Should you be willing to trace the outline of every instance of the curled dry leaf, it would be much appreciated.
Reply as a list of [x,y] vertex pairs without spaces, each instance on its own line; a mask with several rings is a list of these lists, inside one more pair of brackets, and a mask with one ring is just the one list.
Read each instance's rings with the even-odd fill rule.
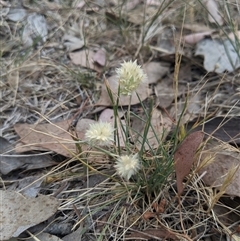
[[[207,159],[207,158],[214,157],[213,161],[209,162],[200,169],[199,174],[204,174],[202,179],[206,185],[217,188],[219,191],[223,186],[226,181],[227,183],[225,193],[232,196],[236,196],[240,197],[240,154],[239,150],[230,145],[226,143],[222,144],[216,141],[214,143],[213,140],[207,144],[205,149],[202,153],[201,158],[201,162]],[[227,181],[228,175],[231,171],[234,171],[234,176]]]
[[1,240],[7,240],[13,237],[17,237],[24,231],[29,228],[46,220],[50,217],[56,212],[59,205],[58,201],[55,197],[41,195],[36,198],[31,198],[25,197],[17,192],[11,191],[6,191],[0,190],[1,203],[1,207],[0,211],[1,221],[4,225],[0,228],[0,234]]
[[206,37],[206,36],[210,36],[212,34],[213,30],[212,31],[208,31],[199,33],[195,33],[187,35],[184,36],[183,39],[185,43],[191,44],[195,44],[197,43]]
[[143,215],[144,216],[142,216],[144,220],[150,220],[148,219],[152,218],[156,217],[156,213],[154,213],[150,211],[146,211]]
[[67,34],[66,33],[63,37],[63,42],[64,46],[68,47],[67,48],[67,51],[71,52],[72,51],[79,49],[81,49],[84,45],[84,41],[75,36]]
[[176,151],[174,155],[174,159],[175,167],[177,182],[177,187],[179,196],[182,194],[183,190],[183,181],[186,176],[190,173],[191,168],[194,161],[194,157],[199,146],[202,142],[204,137],[204,133],[201,131],[196,131],[198,132],[194,132],[187,136]]
[[219,12],[218,7],[218,6],[215,0],[205,0],[206,7],[208,11],[208,18],[209,22],[214,23],[216,23],[221,26],[223,23],[223,19]]

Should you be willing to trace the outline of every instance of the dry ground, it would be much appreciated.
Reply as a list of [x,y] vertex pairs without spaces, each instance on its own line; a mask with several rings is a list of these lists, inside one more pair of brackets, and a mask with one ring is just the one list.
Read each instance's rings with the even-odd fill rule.
[[[229,73],[209,73],[204,69],[202,57],[194,55],[195,46],[181,41],[185,35],[203,29],[213,29],[212,38],[223,38],[225,31],[239,30],[240,22],[240,6],[237,0],[232,2],[220,1],[220,9],[225,23],[221,26],[209,22],[208,15],[203,1],[156,1],[155,5],[148,5],[146,1],[141,1],[134,7],[134,1],[87,1],[82,5],[84,1],[36,1],[25,0],[21,1],[0,1],[2,7],[0,32],[1,50],[1,114],[0,118],[1,136],[10,142],[13,150],[20,139],[13,127],[17,124],[55,123],[68,120],[66,130],[74,135],[76,124],[81,119],[86,118],[97,120],[101,112],[106,106],[102,107],[98,102],[105,79],[113,75],[116,69],[124,61],[137,59],[140,66],[153,61],[161,64],[167,70],[160,79],[150,85],[151,95],[144,102],[147,106],[152,98],[155,105],[175,122],[181,117],[184,124],[200,118],[219,117],[235,118],[229,128],[234,130],[232,136],[239,134],[240,125],[236,117],[240,117],[240,74],[238,69]],[[215,209],[209,209],[212,205],[209,200],[214,200],[214,190],[205,186],[196,175],[189,182],[180,209],[176,195],[176,183],[174,175],[162,185],[161,190],[153,190],[151,194],[143,194],[146,189],[138,190],[114,181],[109,176],[117,177],[114,173],[111,160],[96,156],[88,162],[96,170],[87,172],[78,158],[47,150],[53,164],[40,167],[29,168],[31,161],[17,168],[1,177],[1,190],[23,190],[34,181],[26,182],[20,188],[20,182],[28,177],[41,181],[38,192],[45,195],[53,195],[61,202],[58,210],[51,218],[29,230],[33,235],[43,231],[55,235],[64,240],[162,240],[230,240],[230,235],[239,224],[240,206],[239,196],[232,199],[224,195],[219,201],[215,200]],[[32,29],[30,45],[23,37],[27,16],[34,13],[44,16],[48,27],[47,37],[39,38],[39,29]],[[3,11],[19,11],[25,9],[24,20],[14,21]],[[94,54],[100,50],[104,50],[93,64],[89,51]],[[89,52],[75,60],[73,56],[79,49]],[[138,104],[131,107],[135,113],[143,113],[142,106]],[[180,116],[187,100],[190,100],[184,116]],[[27,153],[29,155],[42,153],[39,148]],[[154,213],[153,217],[144,217],[145,211]],[[209,132],[213,131],[218,126],[214,122]],[[164,206],[160,212],[156,203]],[[24,232],[21,237],[29,237],[29,233]],[[167,97],[160,93],[170,93]],[[220,133],[219,138],[226,141]],[[157,82],[165,82],[162,86]],[[234,144],[239,144],[238,138]]]

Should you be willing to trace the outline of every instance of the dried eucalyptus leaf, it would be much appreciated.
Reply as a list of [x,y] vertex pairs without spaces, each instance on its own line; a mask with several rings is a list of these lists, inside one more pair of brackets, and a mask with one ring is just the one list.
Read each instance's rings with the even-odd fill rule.
[[23,42],[26,47],[30,47],[33,43],[34,39],[36,39],[39,37],[41,41],[45,42],[47,38],[48,32],[48,28],[46,20],[44,16],[36,13],[33,13],[28,16],[26,25],[25,26],[23,31],[22,38]]
[[237,49],[237,44],[227,39],[228,40],[221,41],[223,40],[213,39],[204,39],[198,43],[196,48],[195,55],[202,55],[204,58],[204,68],[209,72],[223,73],[225,71],[233,72],[235,70],[240,67],[240,53],[238,47]]
[[1,137],[0,138],[0,173],[1,173],[5,175],[9,173],[14,170],[21,168],[25,168],[29,170],[34,169],[42,168],[54,165],[57,163],[53,161],[52,160],[49,155],[45,154],[36,154],[20,155],[16,155],[14,149],[10,143],[5,139]]
[[15,22],[21,21],[26,17],[27,13],[25,9],[21,8],[14,8],[10,9],[10,10],[7,16],[8,19]]
[[1,208],[0,212],[1,220],[4,224],[0,230],[0,236],[2,240],[6,240],[12,237],[17,237],[24,231],[29,228],[46,220],[50,217],[56,212],[59,205],[58,200],[53,197],[41,195],[36,198],[28,198],[16,192],[12,191],[6,191],[0,190],[1,204]]

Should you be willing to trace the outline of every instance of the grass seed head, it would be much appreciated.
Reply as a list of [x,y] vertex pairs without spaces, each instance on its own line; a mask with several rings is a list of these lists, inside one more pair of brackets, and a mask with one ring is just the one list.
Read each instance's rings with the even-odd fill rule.
[[124,178],[128,180],[129,180],[131,176],[135,174],[139,169],[140,167],[140,163],[139,159],[138,154],[134,154],[136,155],[129,155],[119,156],[118,160],[117,158],[117,164],[116,162],[115,167],[116,169],[118,174]]
[[110,123],[106,122],[97,122],[99,123],[90,124],[89,129],[86,131],[85,136],[88,142],[92,145],[105,146],[111,144],[114,140],[114,129],[112,125]]
[[136,59],[133,63],[132,61],[126,62],[124,61],[121,65],[121,67],[116,69],[116,72],[118,76],[118,78],[120,89],[120,93],[123,95],[131,95],[134,90],[136,90],[140,83],[144,81],[146,78],[146,76],[143,71],[140,65],[138,65]]

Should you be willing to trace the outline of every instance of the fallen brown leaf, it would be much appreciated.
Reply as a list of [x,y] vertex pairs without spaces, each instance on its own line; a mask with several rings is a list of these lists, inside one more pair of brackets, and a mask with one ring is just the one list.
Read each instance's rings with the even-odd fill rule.
[[[212,119],[203,121],[203,119],[196,119],[188,123],[188,128],[189,130],[193,128],[193,126],[195,131],[203,129],[205,133],[225,142],[230,142],[237,145],[240,145],[240,124],[239,126],[240,120],[240,116],[237,116],[233,117],[216,117]],[[203,122],[203,125],[197,124],[200,123]]]
[[165,209],[166,203],[166,199],[162,199],[159,204],[156,202],[152,203],[154,204],[152,205],[157,214],[163,213]]
[[202,178],[205,184],[209,186],[214,187],[219,190],[223,187],[224,183],[226,180],[228,174],[231,170],[235,169],[233,179],[227,181],[227,185],[225,193],[232,196],[236,196],[240,197],[240,154],[239,150],[226,143],[221,145],[220,142],[214,141],[213,140],[207,144],[205,149],[202,153],[201,157],[201,161],[210,156],[214,157],[214,160],[209,163],[210,164],[206,163],[204,167],[200,169],[199,174],[204,174]]
[[240,31],[237,31],[233,33],[232,31],[228,36],[229,38],[235,41],[237,37],[238,40],[240,40]]
[[144,216],[142,216],[144,220],[149,220],[151,218],[156,217],[156,213],[150,211],[146,211],[143,215]]
[[[76,147],[72,137],[68,131],[67,131],[72,120],[67,120],[52,124],[51,123],[34,125],[24,124],[15,124],[14,128],[17,133],[21,138],[21,142],[27,145],[31,146],[30,150],[34,149],[32,147],[34,146],[36,150],[44,148],[55,152],[64,156],[71,156],[71,152],[76,153]],[[81,140],[85,139],[84,138],[85,132],[89,124],[93,123],[94,121],[90,119],[81,119],[77,125],[76,130],[77,137]],[[26,147],[25,150],[26,152]]]
[[61,239],[58,237],[52,234],[46,233],[40,233],[40,234],[35,236],[34,238],[28,239],[28,241],[37,241],[35,240],[44,241],[63,241],[63,239]]
[[182,194],[183,190],[183,181],[186,176],[190,173],[191,168],[194,161],[194,156],[199,146],[202,142],[204,137],[204,133],[201,131],[196,131],[198,132],[194,132],[187,136],[176,151],[174,155],[174,159],[175,167],[177,182],[178,195],[180,196]]
[[49,154],[40,154],[42,155],[37,154],[17,155],[15,151],[16,151],[15,148],[11,148],[11,144],[6,140],[4,138],[0,137],[0,173],[4,174],[5,175],[9,173],[14,170],[21,169],[23,168],[28,170],[35,169],[39,169],[51,166],[58,164],[57,163],[53,161]]
[[157,83],[160,80],[169,72],[169,67],[166,67],[161,64],[161,62],[150,62],[148,63],[143,65],[143,69],[146,74],[148,79],[148,83],[151,84]]
[[73,64],[82,66],[83,67],[89,68],[98,72],[100,72],[102,71],[102,67],[99,67],[101,66],[95,64],[94,61],[95,56],[95,52],[91,50],[82,50],[78,51],[69,53],[69,56]]
[[2,240],[7,240],[13,237],[17,237],[24,231],[29,228],[46,220],[50,217],[56,212],[59,205],[58,200],[53,197],[48,196],[40,195],[36,198],[31,198],[25,197],[17,192],[11,191],[6,191],[0,190],[1,202],[1,222],[4,224],[0,230],[0,236]]
[[65,47],[66,45],[67,51],[69,51],[70,52],[81,49],[84,45],[84,40],[80,39],[77,37],[69,34],[65,34],[63,37],[63,43]]
[[174,99],[175,93],[174,88],[173,90],[173,86],[169,81],[163,80],[157,84],[154,89],[155,94],[157,97],[158,103],[159,101],[159,106],[166,108],[170,106]]
[[105,66],[106,64],[106,51],[104,49],[100,49],[94,54],[93,59],[93,61],[101,66]]

